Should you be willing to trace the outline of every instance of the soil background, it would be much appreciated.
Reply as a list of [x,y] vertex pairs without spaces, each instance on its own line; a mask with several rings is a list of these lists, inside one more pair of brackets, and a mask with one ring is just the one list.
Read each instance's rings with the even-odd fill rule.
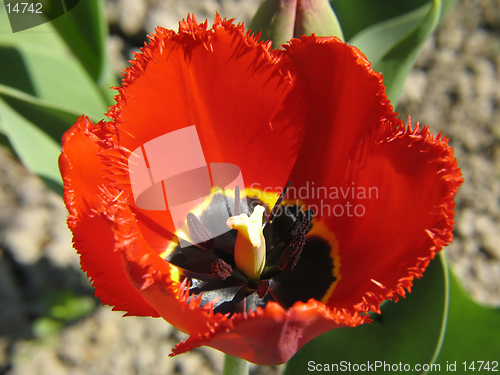
[[[174,358],[167,357],[172,347],[185,336],[160,319],[130,317],[122,318],[121,312],[113,312],[93,298],[93,290],[79,267],[79,260],[71,245],[71,236],[65,225],[66,211],[60,198],[46,189],[41,181],[32,175],[5,149],[0,149],[0,374],[17,375],[83,375],[188,374],[199,375],[222,374],[223,354],[210,348],[201,348]],[[449,137],[465,179],[457,197],[455,240],[445,250],[452,268],[476,301],[491,305],[500,306],[500,0],[460,0],[426,45],[407,81],[397,112],[406,120],[411,113],[413,123],[429,124],[435,135],[442,130]],[[179,20],[193,12],[200,21],[208,18],[210,24],[217,11],[223,16],[247,22],[260,4],[260,0],[106,0],[106,9],[110,27],[109,52],[117,75],[157,25],[177,30]],[[251,365],[251,374],[276,374],[282,370],[278,367],[263,367]],[[87,316],[71,319],[71,302],[88,311]],[[63,313],[56,309],[61,303],[61,294],[66,304]]]

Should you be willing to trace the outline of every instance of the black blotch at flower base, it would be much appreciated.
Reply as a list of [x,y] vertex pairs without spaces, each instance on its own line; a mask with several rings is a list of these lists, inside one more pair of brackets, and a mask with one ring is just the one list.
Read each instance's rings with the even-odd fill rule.
[[[189,277],[190,298],[201,296],[201,305],[215,300],[214,312],[229,314],[253,311],[259,306],[264,307],[269,301],[275,301],[285,308],[289,308],[297,301],[307,302],[311,298],[321,301],[336,279],[333,272],[335,266],[330,244],[327,240],[317,235],[306,235],[312,227],[312,210],[302,212],[298,205],[290,204],[282,204],[283,194],[272,209],[258,198],[247,197],[246,204],[240,204],[238,188],[234,198],[226,195],[222,191],[214,194],[211,202],[201,214],[194,218],[190,215],[188,221],[191,234],[199,243],[195,245],[176,246],[166,257],[167,261],[180,268],[181,280]],[[230,206],[235,208],[235,212],[245,213],[250,216],[257,204],[265,207],[263,230],[266,243],[266,264],[259,281],[251,281],[237,268],[234,256],[234,249],[238,230],[232,229],[212,239],[202,237],[210,233],[211,223],[226,222]]]

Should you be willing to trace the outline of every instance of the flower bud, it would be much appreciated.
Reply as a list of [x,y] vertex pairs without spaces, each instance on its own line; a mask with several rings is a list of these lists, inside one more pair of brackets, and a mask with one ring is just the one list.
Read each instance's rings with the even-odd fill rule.
[[250,29],[256,32],[261,32],[261,40],[271,40],[276,44],[282,45],[292,38],[297,38],[303,35],[309,35],[314,33],[318,36],[336,36],[343,41],[343,36],[341,28],[336,16],[328,1],[329,0],[267,0],[262,3],[251,22]]

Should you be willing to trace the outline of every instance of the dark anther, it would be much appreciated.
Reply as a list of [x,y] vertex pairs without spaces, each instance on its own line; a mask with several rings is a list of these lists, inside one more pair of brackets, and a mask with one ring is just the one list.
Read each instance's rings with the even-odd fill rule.
[[302,215],[301,220],[302,218],[302,223],[299,229],[300,234],[301,233],[306,234],[311,230],[312,226],[312,221],[314,214],[313,209],[309,209]]
[[234,212],[234,216],[237,216],[241,214],[240,203],[240,191],[239,186],[236,186],[235,191],[235,203]]
[[264,298],[268,291],[270,282],[269,279],[264,279],[259,282],[257,286],[257,293],[259,297],[260,298]]
[[305,244],[306,235],[310,230],[312,226],[313,210],[309,209],[302,214],[297,221],[293,224],[291,232],[293,237],[292,241],[288,245],[283,252],[280,258],[280,268],[284,271],[290,271],[295,267],[299,259]]
[[212,263],[211,270],[212,274],[217,278],[224,280],[230,276],[232,275],[233,271],[232,267],[221,259],[217,259]]
[[206,250],[212,250],[215,246],[215,242],[210,232],[193,213],[189,213],[187,217],[187,222],[191,236],[196,245]]
[[305,235],[306,234],[311,230],[312,226],[313,211],[314,210],[310,209],[300,215],[300,216],[291,227],[291,233],[292,237],[294,237],[299,234],[301,233]]
[[305,244],[305,234],[300,233],[294,237],[290,243],[285,249],[282,254],[280,258],[280,267],[282,271],[291,271],[296,265],[300,257],[303,248]]
[[275,204],[267,221],[271,223],[274,219],[280,208],[282,202],[291,184],[291,181],[288,181],[287,185],[286,185]]

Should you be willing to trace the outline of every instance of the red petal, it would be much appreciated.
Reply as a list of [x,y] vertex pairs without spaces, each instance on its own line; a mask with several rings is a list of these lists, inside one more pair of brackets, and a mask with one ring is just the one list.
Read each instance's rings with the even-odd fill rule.
[[[59,166],[64,182],[64,198],[70,213],[69,222],[76,221],[79,217],[79,212],[88,207],[87,200],[100,194],[100,187],[103,182],[103,178],[105,174],[101,160],[98,154],[101,148],[101,143],[103,136],[99,134],[104,131],[106,126],[102,123],[95,125],[85,116],[81,116],[73,126],[64,135],[62,141],[63,151],[59,159]],[[73,165],[77,165],[76,169]]]
[[264,309],[260,308],[248,314],[237,314],[230,319],[218,325],[212,330],[202,335],[191,337],[185,342],[179,343],[173,351],[173,355],[181,354],[194,348],[205,345],[218,349],[230,355],[239,357],[251,362],[263,365],[276,365],[284,363],[289,359],[305,344],[319,335],[330,330],[344,326],[356,326],[367,321],[368,316],[351,315],[348,313],[337,310],[331,311],[318,301],[311,300],[306,303],[298,303],[288,310],[284,310],[279,304],[272,302],[268,303]]
[[271,183],[275,186],[283,186],[294,163],[302,141],[303,109],[298,91],[292,91],[294,83],[290,76],[281,72],[281,52],[271,50],[269,44],[257,43],[250,35],[245,35],[242,24],[237,26],[217,16],[212,29],[207,29],[207,23],[198,24],[194,18],[181,23],[179,33],[161,28],[157,29],[148,46],[143,47],[142,54],[137,54],[132,67],[126,70],[126,77],[117,99],[117,104],[109,114],[119,124],[121,144],[132,151],[147,141],[175,130],[195,125],[202,145],[205,158],[208,163],[222,162],[235,164],[241,169],[244,181],[251,183]]
[[[435,253],[452,240],[454,208],[453,198],[462,181],[461,174],[446,139],[434,138],[427,128],[412,130],[410,125],[407,130],[401,121],[394,124],[386,123],[366,140],[349,166],[349,170],[339,187],[355,189],[355,194],[350,190],[346,196],[327,203],[334,209],[336,204],[344,208],[342,216],[339,209],[323,216],[322,221],[334,234],[338,243],[338,253],[340,260],[340,278],[328,302],[330,307],[351,309],[355,305],[359,311],[378,310],[378,304],[388,298],[398,299],[398,294],[404,296],[405,288],[410,289],[414,277],[420,277]],[[351,206],[349,215],[347,210],[348,202]]]
[[81,256],[81,262],[82,268],[92,280],[96,290],[95,294],[106,304],[114,305],[116,310],[128,311],[131,315],[158,316],[157,312],[145,301],[129,281],[123,267],[121,255],[115,251],[115,240],[110,219],[96,210],[105,182],[106,170],[105,162],[100,154],[101,149],[108,135],[112,134],[112,129],[107,127],[102,123],[95,125],[86,117],[80,117],[76,123],[65,135],[63,139],[63,151],[59,160],[60,169],[64,182],[64,200],[69,211],[68,224],[74,235],[74,246]]
[[[372,70],[369,63],[359,50],[342,42],[336,38],[319,38],[312,36],[293,41],[286,49],[290,58],[292,71],[305,81],[309,105],[306,120],[306,132],[304,141],[290,178],[297,189],[312,183],[323,187],[336,186],[343,176],[348,160],[354,156],[362,139],[368,136],[369,132],[378,129],[383,119],[395,120],[395,114],[386,97],[381,75]],[[309,194],[306,201],[313,204],[318,202]]]

